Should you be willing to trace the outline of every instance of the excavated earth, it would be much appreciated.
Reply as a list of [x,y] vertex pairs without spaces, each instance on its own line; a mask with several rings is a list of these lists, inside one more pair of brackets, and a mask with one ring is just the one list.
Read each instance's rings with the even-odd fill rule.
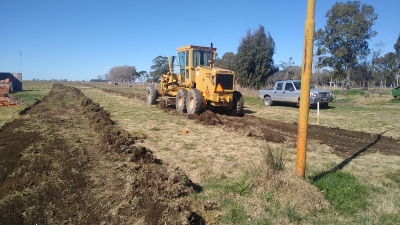
[[204,219],[191,209],[191,203],[183,199],[198,188],[180,169],[167,167],[158,159],[154,158],[151,151],[138,145],[141,140],[114,126],[108,112],[102,109],[100,105],[85,97],[79,89],[55,84],[51,92],[41,101],[21,112],[21,117],[1,128],[0,153],[0,224],[204,224]]

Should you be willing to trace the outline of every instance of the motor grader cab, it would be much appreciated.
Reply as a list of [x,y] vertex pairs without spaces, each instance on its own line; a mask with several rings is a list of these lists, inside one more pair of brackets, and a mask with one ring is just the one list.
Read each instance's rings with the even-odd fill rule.
[[214,67],[215,55],[216,48],[212,47],[207,47],[190,45],[181,47],[177,49],[178,53],[178,74],[173,73],[174,57],[169,58],[169,65],[170,71],[166,74],[161,75],[160,84],[160,88],[156,91],[152,85],[148,87],[146,96],[148,104],[155,104],[158,97],[160,97],[165,101],[167,105],[175,105],[178,112],[186,112],[189,114],[198,114],[208,107],[210,107],[234,114],[240,115],[242,114],[244,102],[241,93],[235,90],[235,75],[233,71],[216,67]]

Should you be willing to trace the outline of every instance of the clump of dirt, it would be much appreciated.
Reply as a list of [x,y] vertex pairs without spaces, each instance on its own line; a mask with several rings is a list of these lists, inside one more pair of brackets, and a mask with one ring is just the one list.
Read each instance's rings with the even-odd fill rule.
[[[194,212],[187,210],[191,208],[191,203],[187,201],[174,201],[174,200],[191,194],[193,190],[186,187],[193,185],[190,180],[178,167],[168,172],[164,171],[162,172],[156,169],[150,164],[143,164],[137,169],[136,174],[137,178],[131,183],[132,187],[127,195],[128,195],[130,199],[137,199],[138,203],[134,210],[134,216],[145,215],[145,220],[147,224],[194,224],[189,222],[191,216]],[[201,217],[197,217],[198,220],[202,220]],[[136,196],[142,196],[138,199]]]
[[188,117],[190,119],[196,120],[198,122],[204,125],[214,125],[223,124],[222,122],[216,114],[209,110],[207,110],[202,113],[198,115],[196,114],[189,114]]
[[22,113],[23,117],[3,127],[0,131],[0,136],[4,137],[0,143],[0,163],[4,169],[0,170],[0,222],[6,224],[42,224],[51,223],[98,224],[106,223],[121,224],[143,223],[148,224],[194,224],[204,224],[204,219],[192,210],[190,201],[183,197],[193,193],[195,185],[180,169],[171,169],[155,158],[150,150],[136,144],[138,138],[115,126],[108,113],[100,105],[85,97],[81,90],[55,83],[51,92],[41,101]]

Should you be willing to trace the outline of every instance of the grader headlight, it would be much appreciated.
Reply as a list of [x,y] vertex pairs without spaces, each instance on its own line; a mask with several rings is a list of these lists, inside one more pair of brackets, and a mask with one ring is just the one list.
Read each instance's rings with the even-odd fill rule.
[[215,76],[213,75],[209,77],[211,78],[210,79],[213,84],[215,83]]

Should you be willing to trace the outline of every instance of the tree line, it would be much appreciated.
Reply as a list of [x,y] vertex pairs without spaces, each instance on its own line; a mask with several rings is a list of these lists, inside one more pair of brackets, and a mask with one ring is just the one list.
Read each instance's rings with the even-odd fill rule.
[[[394,51],[382,55],[383,42],[378,44],[372,49],[368,43],[378,34],[373,28],[378,17],[371,5],[362,4],[358,1],[350,1],[346,3],[335,3],[325,16],[327,20],[325,27],[315,32],[315,49],[312,82],[319,84],[333,82],[338,83],[346,87],[357,86],[362,86],[367,89],[370,84],[383,87],[397,84],[397,79],[400,69],[400,34],[394,46]],[[235,71],[238,83],[243,87],[258,89],[271,84],[278,80],[287,79],[301,79],[301,66],[297,66],[290,56],[287,61],[281,61],[276,65],[273,59],[276,49],[274,40],[261,24],[255,31],[247,30],[246,35],[242,38],[236,54],[232,52],[224,53],[220,58],[218,54],[214,66]],[[111,68],[102,78],[113,81],[133,81],[138,80],[150,82],[157,82],[160,76],[168,72],[168,58],[164,56],[158,56],[154,59],[149,74],[145,71],[137,72],[135,66],[119,66]]]

